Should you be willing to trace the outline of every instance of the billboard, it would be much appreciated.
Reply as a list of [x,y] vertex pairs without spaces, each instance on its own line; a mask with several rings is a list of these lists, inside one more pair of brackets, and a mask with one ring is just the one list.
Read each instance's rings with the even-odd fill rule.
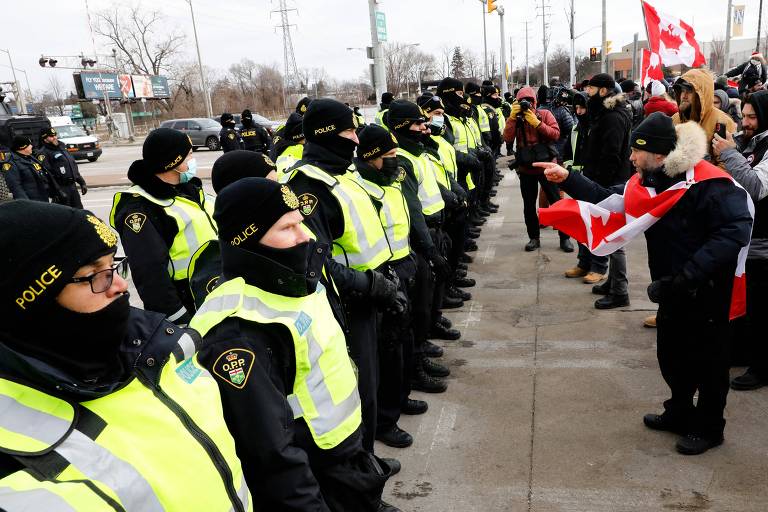
[[82,99],[104,99],[105,92],[110,99],[135,98],[170,98],[170,91],[166,77],[154,75],[137,75],[91,72],[74,73],[74,80],[78,95]]

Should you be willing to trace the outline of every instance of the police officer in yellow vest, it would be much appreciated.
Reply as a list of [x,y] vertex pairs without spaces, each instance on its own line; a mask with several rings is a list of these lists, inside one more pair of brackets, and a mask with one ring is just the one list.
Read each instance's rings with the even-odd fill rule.
[[381,98],[380,109],[377,113],[375,117],[375,123],[386,128],[385,117],[390,105],[394,99],[394,95],[389,92],[383,92]]
[[275,137],[272,158],[277,167],[278,175],[281,175],[302,158],[305,141],[305,137],[303,131],[303,116],[294,112],[289,117],[284,127]]
[[414,291],[411,298],[414,340],[414,372],[412,378],[412,389],[421,391],[436,393],[444,392],[448,386],[442,378],[449,375],[449,369],[428,358],[442,356],[442,349],[428,341],[431,328],[441,317],[440,308],[459,307],[464,303],[459,299],[452,299],[444,295],[445,283],[451,278],[452,270],[446,258],[448,242],[442,229],[445,217],[445,203],[441,187],[437,179],[437,167],[422,143],[429,138],[424,112],[414,103],[404,100],[396,100],[391,104],[387,119],[388,127],[398,140],[397,159],[405,174],[405,178],[401,184],[411,220],[410,244],[416,255],[417,273]]
[[476,127],[480,132],[479,140],[483,143],[477,148],[478,155],[484,164],[484,179],[480,194],[480,208],[491,213],[498,212],[498,206],[490,202],[490,195],[494,185],[500,181],[501,176],[496,167],[496,155],[493,149],[495,116],[492,109],[484,109],[482,105],[483,101],[482,88],[473,82],[468,82],[465,86],[465,93],[471,103],[472,111],[472,118]]
[[503,141],[502,136],[505,125],[505,119],[501,110],[502,102],[500,97],[498,88],[493,84],[482,86],[482,102],[481,107],[487,114],[490,125],[491,142],[489,145],[496,159],[500,156],[500,149]]
[[14,269],[0,276],[0,306],[4,313],[0,336],[0,511],[123,511],[131,512],[193,510],[246,512],[253,508],[234,442],[225,423],[219,393],[211,375],[201,369],[179,368],[171,351],[176,344],[194,344],[197,333],[176,327],[161,315],[129,306],[126,260],[114,257],[118,238],[108,226],[86,210],[22,200],[0,204],[1,266]]
[[303,129],[307,141],[302,158],[282,180],[289,183],[299,197],[301,213],[307,217],[306,224],[319,241],[332,246],[332,257],[328,262],[331,276],[341,295],[347,309],[349,324],[348,342],[351,354],[358,367],[364,429],[363,446],[372,453],[376,426],[376,392],[378,385],[378,376],[376,320],[379,309],[397,305],[397,284],[380,271],[392,255],[390,243],[378,219],[378,213],[367,191],[361,184],[362,178],[350,169],[354,152],[357,145],[356,120],[351,109],[333,99],[315,99],[309,106],[303,120]]
[[203,244],[218,237],[213,216],[213,199],[204,193],[201,180],[195,177],[197,163],[192,156],[192,146],[188,136],[177,130],[160,128],[150,133],[143,145],[143,159],[132,162],[127,176],[134,185],[126,191],[115,194],[110,220],[111,224],[120,234],[125,252],[132,262],[133,280],[146,309],[163,313],[174,323],[186,324],[194,311],[194,301],[189,290],[189,268],[192,257]]
[[259,510],[322,511],[396,511],[381,502],[381,492],[392,468],[363,449],[361,441],[361,405],[341,323],[342,311],[328,300],[328,290],[321,279],[324,262],[329,257],[330,245],[310,239],[303,229],[299,200],[289,186],[261,178],[243,178],[222,189],[217,197],[215,218],[220,228],[219,238],[222,254],[223,281],[208,297],[189,324],[204,336],[204,343],[188,353],[189,363],[209,370],[221,390],[225,413]]
[[413,437],[398,426],[399,414],[421,414],[427,411],[427,402],[408,398],[411,390],[410,381],[413,370],[413,335],[411,327],[411,314],[408,296],[412,294],[417,270],[415,260],[411,253],[409,238],[411,226],[407,203],[402,192],[401,185],[406,175],[397,163],[397,140],[389,131],[377,125],[369,125],[359,133],[360,142],[354,162],[357,170],[369,186],[384,193],[373,193],[381,222],[391,243],[393,255],[388,265],[399,277],[399,289],[405,301],[403,311],[396,314],[390,311],[385,313],[379,328],[379,356],[380,378],[378,396],[377,439],[390,446],[403,448],[412,445]]

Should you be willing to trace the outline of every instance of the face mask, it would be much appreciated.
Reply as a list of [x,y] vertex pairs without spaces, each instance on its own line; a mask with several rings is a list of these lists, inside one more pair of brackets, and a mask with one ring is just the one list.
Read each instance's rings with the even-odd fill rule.
[[[268,291],[294,297],[304,296],[314,293],[321,276],[323,267],[328,251],[328,246],[314,240],[310,240],[293,247],[282,249],[273,248],[259,243],[252,251],[275,264],[275,268],[270,269],[268,278],[262,275],[260,279],[269,279],[271,283],[265,283],[258,286],[269,286]],[[320,246],[324,249],[321,255],[316,251]]]
[[488,98],[488,103],[495,108],[497,108],[501,107],[502,103],[502,102],[501,98]]
[[759,61],[755,59],[751,59],[750,62],[753,66],[757,66],[759,63]]
[[391,185],[397,179],[400,174],[400,168],[396,157],[388,157],[383,159],[383,164],[380,173],[382,177],[382,185]]
[[444,116],[438,116],[436,115],[431,118],[430,124],[430,128],[434,127],[440,129],[442,129],[444,125],[445,121],[445,120]]
[[192,178],[196,176],[197,168],[197,164],[196,159],[192,158],[187,163],[187,170],[178,174],[180,174],[180,184],[188,183]]

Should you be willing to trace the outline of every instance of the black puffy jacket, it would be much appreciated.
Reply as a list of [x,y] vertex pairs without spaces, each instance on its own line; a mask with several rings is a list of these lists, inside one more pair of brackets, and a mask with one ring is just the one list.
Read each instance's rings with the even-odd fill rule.
[[632,114],[623,94],[616,94],[605,98],[602,102],[596,101],[591,97],[588,103],[588,112],[590,123],[586,152],[584,156],[584,174],[597,183],[605,187],[625,183],[631,174],[631,164],[629,160],[630,148],[630,134],[632,126]]

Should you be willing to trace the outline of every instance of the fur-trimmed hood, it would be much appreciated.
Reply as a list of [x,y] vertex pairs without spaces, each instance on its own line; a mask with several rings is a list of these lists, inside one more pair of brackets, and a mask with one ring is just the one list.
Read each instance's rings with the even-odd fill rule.
[[623,93],[620,93],[606,97],[603,103],[604,107],[609,110],[614,110],[620,106],[627,107],[627,102],[626,95]]
[[677,141],[675,149],[667,156],[664,163],[665,167],[663,172],[670,177],[674,177],[684,173],[695,166],[698,162],[704,158],[708,151],[706,133],[700,125],[692,121],[684,123],[675,126]]

